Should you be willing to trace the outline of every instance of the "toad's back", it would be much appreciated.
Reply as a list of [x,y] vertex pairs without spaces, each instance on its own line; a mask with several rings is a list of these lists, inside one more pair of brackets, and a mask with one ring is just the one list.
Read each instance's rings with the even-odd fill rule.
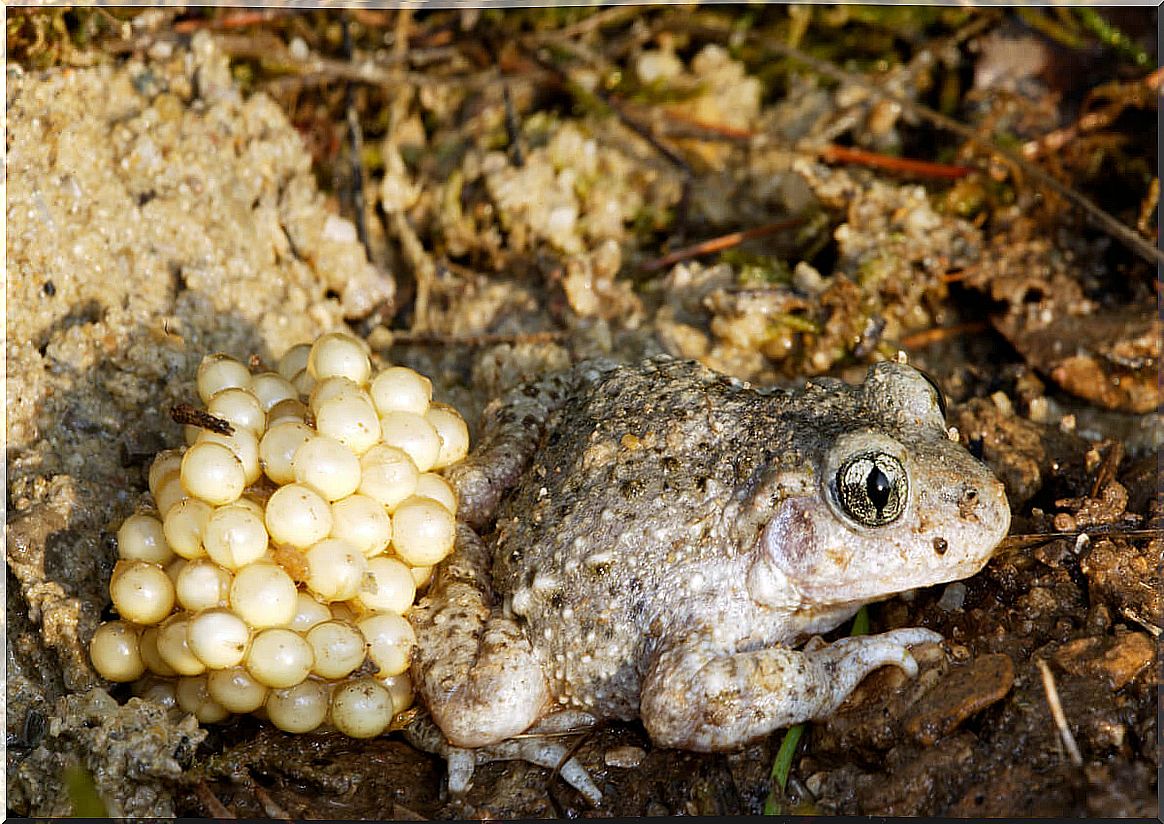
[[694,608],[691,576],[710,589],[717,578],[733,578],[732,558],[755,543],[764,523],[725,525],[724,514],[743,499],[779,454],[792,461],[805,447],[794,435],[793,395],[762,392],[691,362],[660,359],[629,367],[575,371],[566,402],[549,421],[530,470],[499,510],[494,557],[494,587],[506,596],[513,612],[526,618],[531,642],[543,659],[554,691],[562,702],[627,718],[637,716],[640,664],[650,657],[652,640]]

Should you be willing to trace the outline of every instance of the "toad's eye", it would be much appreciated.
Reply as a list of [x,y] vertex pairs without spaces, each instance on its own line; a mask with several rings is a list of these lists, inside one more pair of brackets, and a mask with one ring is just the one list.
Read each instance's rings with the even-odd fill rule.
[[908,477],[902,464],[896,457],[884,452],[871,451],[860,453],[851,457],[841,465],[836,476],[836,486],[837,496],[846,513],[863,525],[873,527],[886,525],[896,520],[904,510],[908,497]]
[[936,380],[929,374],[923,370],[919,369],[920,375],[929,383],[935,394],[938,408],[943,420],[945,420],[947,411],[946,400],[942,391]]

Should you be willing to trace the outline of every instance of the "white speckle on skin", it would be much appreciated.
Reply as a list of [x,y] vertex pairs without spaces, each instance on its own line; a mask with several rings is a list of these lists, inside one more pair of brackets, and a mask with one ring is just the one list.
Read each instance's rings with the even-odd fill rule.
[[590,567],[597,567],[607,565],[613,563],[615,554],[611,551],[604,551],[602,552],[594,553],[588,556],[584,560],[585,564]]
[[534,578],[532,582],[532,588],[537,591],[544,591],[558,588],[558,582],[555,577],[546,573],[538,573]]

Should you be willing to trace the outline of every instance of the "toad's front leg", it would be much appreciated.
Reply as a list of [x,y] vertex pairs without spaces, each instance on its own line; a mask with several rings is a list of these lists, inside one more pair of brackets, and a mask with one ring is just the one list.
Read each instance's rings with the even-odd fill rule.
[[942,636],[925,628],[908,628],[877,635],[842,639],[809,653],[775,646],[747,652],[725,653],[714,648],[711,631],[685,637],[682,643],[662,650],[647,675],[641,695],[641,717],[652,739],[657,745],[701,751],[729,749],[786,726],[806,720],[823,717],[834,711],[869,672],[887,664],[897,666],[913,678],[918,668],[906,646],[940,641]]

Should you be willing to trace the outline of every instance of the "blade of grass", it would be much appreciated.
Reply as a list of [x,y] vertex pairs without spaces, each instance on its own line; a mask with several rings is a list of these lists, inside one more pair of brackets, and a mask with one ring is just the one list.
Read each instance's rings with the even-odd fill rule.
[[[787,730],[775,757],[770,775],[774,786],[764,803],[763,814],[767,816],[783,815],[784,811],[776,796],[775,787],[784,792],[796,750],[808,723],[803,722],[794,725]],[[869,634],[870,624],[867,608],[863,605],[855,615],[850,633],[851,638]]]

